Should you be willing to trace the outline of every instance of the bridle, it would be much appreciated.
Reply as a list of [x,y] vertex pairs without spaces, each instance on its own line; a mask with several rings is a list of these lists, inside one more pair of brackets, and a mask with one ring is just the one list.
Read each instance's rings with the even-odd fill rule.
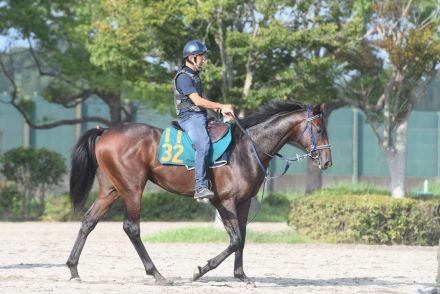
[[259,165],[265,176],[265,180],[272,180],[282,176],[286,173],[290,166],[291,162],[299,161],[309,157],[315,160],[319,160],[319,165],[321,166],[320,150],[330,149],[331,145],[330,144],[320,145],[317,146],[314,134],[313,127],[313,120],[323,117],[321,113],[313,116],[312,106],[307,106],[307,112],[306,125],[301,132],[296,141],[297,143],[301,139],[306,131],[309,130],[310,141],[311,143],[310,150],[306,153],[301,155],[297,154],[294,156],[289,158],[285,157],[279,153],[272,155],[260,150],[260,152],[272,158],[276,157],[286,162],[284,170],[280,175],[270,176],[269,169],[264,166],[258,154],[257,149],[257,145],[251,136],[249,130],[244,129],[241,125],[238,118],[234,115],[236,124],[249,139],[251,143],[251,147]]
[[307,106],[307,114],[306,125],[296,140],[296,142],[300,142],[299,141],[307,130],[309,130],[309,133],[311,144],[309,153],[306,154],[314,160],[318,159],[320,162],[320,156],[319,158],[320,153],[316,151],[327,149],[330,149],[331,145],[329,144],[321,145],[317,146],[315,142],[315,138],[313,130],[313,126],[312,121],[318,118],[322,118],[322,113],[319,113],[314,116],[312,116],[313,114],[311,106]]

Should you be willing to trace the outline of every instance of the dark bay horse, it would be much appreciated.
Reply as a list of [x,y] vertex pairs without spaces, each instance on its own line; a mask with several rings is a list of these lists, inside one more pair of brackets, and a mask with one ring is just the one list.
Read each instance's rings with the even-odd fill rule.
[[[81,136],[73,150],[70,180],[70,197],[76,212],[83,207],[96,175],[99,183],[99,196],[85,215],[75,243],[67,262],[73,279],[79,279],[77,268],[79,258],[87,237],[101,218],[118,198],[122,198],[125,205],[125,216],[123,228],[133,244],[144,265],[147,274],[153,276],[158,284],[168,284],[167,280],[159,273],[149,256],[141,240],[140,233],[140,205],[142,193],[148,180],[171,192],[189,196],[194,194],[194,171],[188,171],[184,166],[167,166],[160,164],[157,158],[159,143],[163,130],[144,124],[126,124],[107,129],[90,129]],[[275,101],[268,104],[241,121],[241,126],[246,129],[246,134],[235,125],[233,129],[234,137],[229,150],[229,164],[223,167],[209,170],[208,174],[216,196],[209,201],[218,210],[225,228],[230,237],[229,247],[208,261],[206,265],[195,270],[193,280],[197,279],[216,267],[231,254],[235,252],[234,277],[244,281],[249,281],[243,270],[243,250],[245,243],[247,218],[251,200],[257,193],[265,178],[264,168],[268,166],[272,155],[276,154],[286,143],[294,144],[309,153],[314,162],[320,169],[331,167],[331,157],[326,130],[321,115],[321,105],[309,108],[300,103]]]

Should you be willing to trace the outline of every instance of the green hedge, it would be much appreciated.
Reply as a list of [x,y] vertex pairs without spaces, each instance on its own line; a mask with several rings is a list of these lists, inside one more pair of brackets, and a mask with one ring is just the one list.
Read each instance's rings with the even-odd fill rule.
[[[214,219],[215,213],[210,205],[202,204],[197,202],[191,197],[180,196],[169,192],[162,191],[160,192],[156,192],[144,193],[141,204],[141,221],[148,221],[211,221]],[[123,220],[124,216],[124,208],[122,200],[118,200],[114,205],[111,210],[103,220]]]
[[379,244],[433,245],[437,245],[440,237],[440,217],[436,215],[436,209],[440,202],[440,198],[434,198],[429,200],[397,199],[381,195],[330,196],[323,196],[319,194],[292,200],[288,223],[292,226],[301,234],[313,239],[333,242]]
[[[163,192],[156,192],[144,193],[141,204],[141,221],[213,221],[215,216],[215,209],[212,205],[201,204],[197,202],[191,197],[186,197],[162,191]],[[265,196],[259,212],[250,211],[248,220],[270,222],[286,222],[289,209],[289,200],[284,193],[273,193]],[[47,201],[45,212],[41,219],[47,221],[67,221],[72,220],[72,209],[68,195],[51,196]],[[115,202],[113,206],[103,219],[107,221],[121,221],[124,217],[124,212],[123,201],[120,199]],[[89,196],[88,201],[78,219],[80,219],[95,200],[97,196],[96,191]]]
[[[198,203],[191,197],[180,196],[167,192],[154,192],[143,194],[141,205],[141,221],[184,221],[188,220],[197,221],[213,221],[215,214],[212,206]],[[52,196],[46,203],[46,210],[41,220],[66,221],[72,220],[72,209],[68,195]],[[106,214],[103,220],[112,221],[120,221],[124,219],[124,207],[122,199],[118,199],[114,204],[110,211]],[[89,195],[88,201],[79,217],[81,218],[97,197],[97,193],[95,192]]]

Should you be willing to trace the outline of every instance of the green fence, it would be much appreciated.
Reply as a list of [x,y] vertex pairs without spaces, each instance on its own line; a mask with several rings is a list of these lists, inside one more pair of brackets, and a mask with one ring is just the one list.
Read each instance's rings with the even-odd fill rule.
[[[329,136],[332,147],[333,167],[323,172],[326,176],[350,176],[356,179],[361,176],[388,176],[388,171],[384,156],[378,145],[376,138],[361,112],[350,108],[343,108],[333,112],[329,120],[328,129]],[[85,123],[80,126],[64,126],[47,130],[37,130],[27,127],[19,113],[8,104],[0,104],[0,153],[15,147],[24,146],[45,147],[61,153],[66,159],[70,158],[70,153],[78,135],[87,129],[95,127],[98,123]],[[440,130],[439,126],[440,112],[414,111],[409,120],[407,170],[407,177],[436,177],[440,176],[439,168]],[[108,116],[108,107],[97,99],[90,99],[78,109],[68,109],[48,103],[39,97],[34,97],[35,113],[33,117],[37,117],[41,120],[52,118],[73,118],[79,115],[87,115]],[[170,116],[160,114],[151,110],[141,110],[136,114],[136,121],[162,127],[167,126],[172,119]],[[288,173],[294,175],[306,173],[306,161],[294,164]],[[280,153],[289,156],[303,152],[292,146],[285,146]],[[276,173],[280,173],[284,168],[283,163],[273,163],[272,169]]]

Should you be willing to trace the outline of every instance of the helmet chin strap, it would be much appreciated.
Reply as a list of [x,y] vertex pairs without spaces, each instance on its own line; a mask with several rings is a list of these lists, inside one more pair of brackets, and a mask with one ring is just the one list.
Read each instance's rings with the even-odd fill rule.
[[199,70],[203,67],[197,65],[197,55],[193,57],[193,61],[191,61],[188,57],[187,61],[191,64],[195,66],[194,67],[196,68],[196,71],[201,71]]

